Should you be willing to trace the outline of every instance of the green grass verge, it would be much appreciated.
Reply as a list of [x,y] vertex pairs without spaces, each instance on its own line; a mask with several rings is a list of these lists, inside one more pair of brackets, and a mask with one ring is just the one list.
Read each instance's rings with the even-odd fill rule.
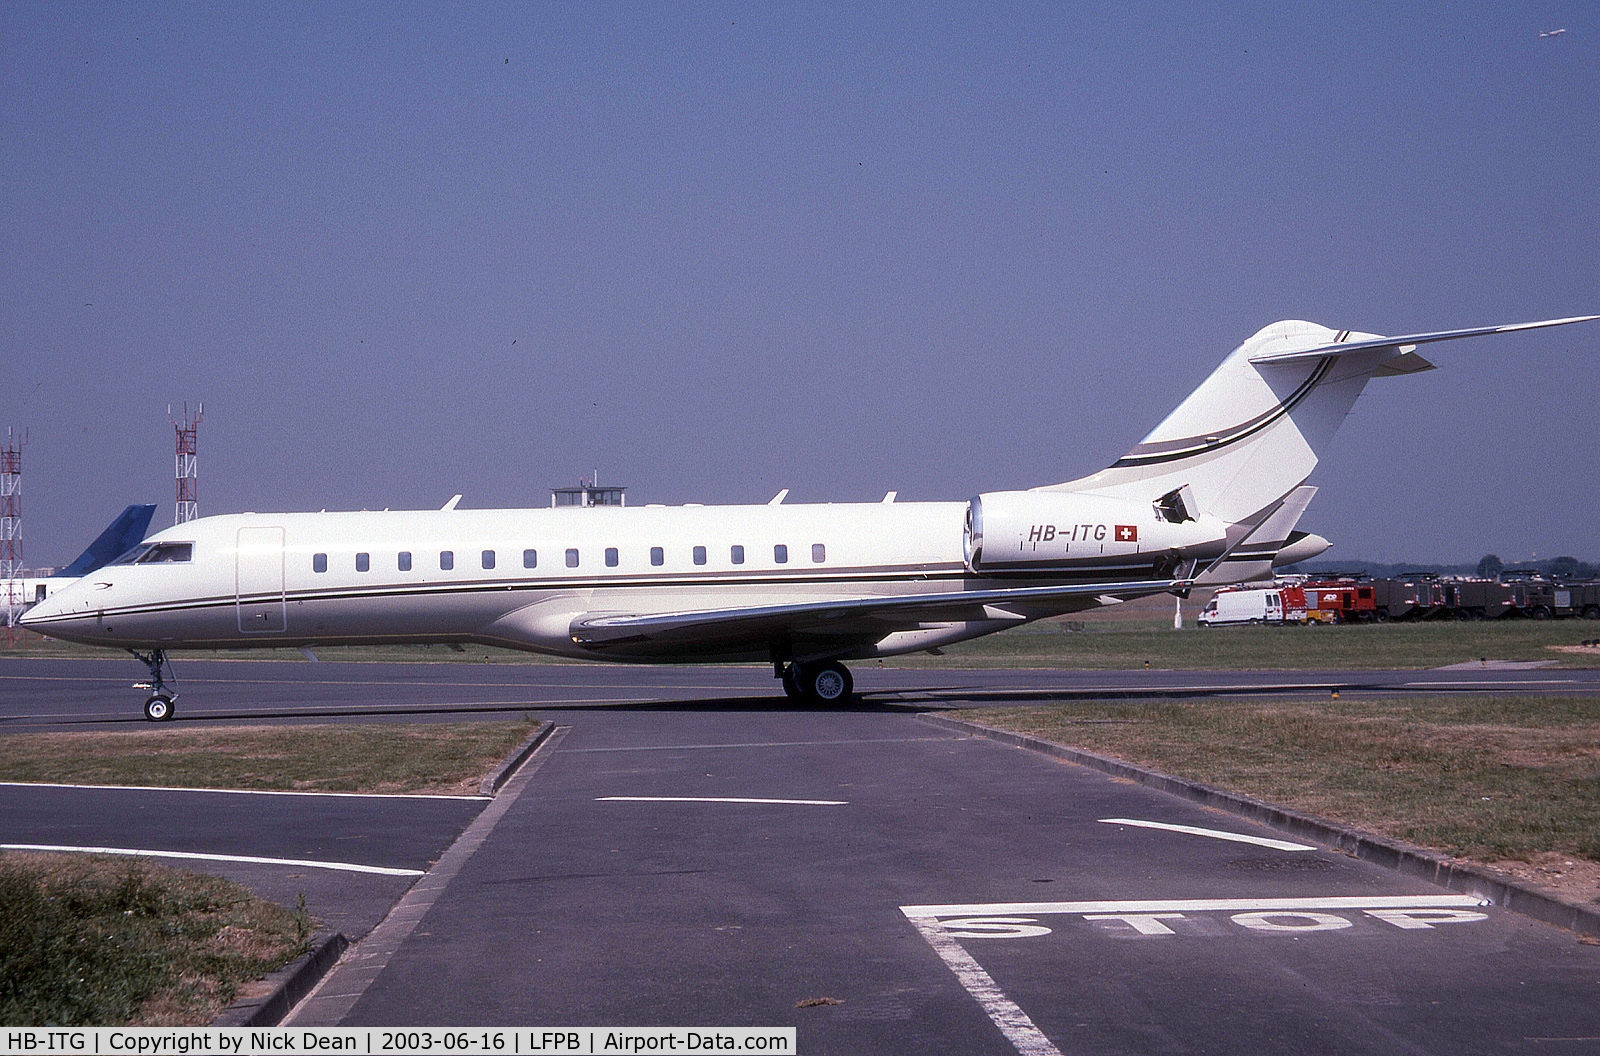
[[1110,755],[1163,771],[1469,858],[1529,860],[1548,851],[1600,860],[1600,696],[1411,695],[1365,699],[1346,695],[1339,699],[1072,701],[1039,706],[961,710],[959,717]]
[[943,657],[901,657],[887,662],[899,666],[1040,667],[1075,669],[1141,669],[1148,660],[1151,668],[1175,670],[1284,670],[1432,668],[1487,659],[1555,662],[1558,666],[1594,667],[1600,656],[1558,652],[1548,646],[1572,646],[1600,635],[1600,625],[1588,620],[1400,623],[1364,625],[1200,628],[1189,621],[1181,631],[1172,629],[1169,618],[1164,625],[1141,621],[1083,621],[1084,631],[1065,631],[1062,624],[1047,622],[950,646]]
[[300,914],[258,899],[232,881],[165,868],[134,860],[99,857],[0,853],[0,1026],[199,1025],[209,1023],[233,1000],[242,985],[284,965],[307,949],[310,923]]
[[[1148,662],[1152,668],[1184,670],[1265,670],[1427,668],[1487,659],[1552,662],[1565,667],[1593,667],[1600,663],[1600,654],[1572,654],[1551,649],[1600,637],[1600,622],[1581,620],[1392,623],[1367,625],[1199,628],[1188,613],[1182,630],[1171,628],[1170,597],[1162,601],[1143,600],[1092,612],[1073,622],[1046,621],[946,647],[941,657],[921,653],[885,659],[883,666],[925,668],[1044,667],[1078,669],[1140,669]],[[333,647],[314,651],[322,661],[498,663],[577,663],[513,650],[476,646],[458,652],[442,646]],[[135,675],[141,670],[124,652],[28,637],[1,656],[124,658]],[[272,659],[305,663],[297,649],[229,652],[173,652],[174,659],[203,658]]]
[[477,793],[479,781],[531,734],[537,723],[526,721],[424,724],[349,724],[162,729],[109,733],[43,733],[0,736],[0,780],[26,782],[379,793]]

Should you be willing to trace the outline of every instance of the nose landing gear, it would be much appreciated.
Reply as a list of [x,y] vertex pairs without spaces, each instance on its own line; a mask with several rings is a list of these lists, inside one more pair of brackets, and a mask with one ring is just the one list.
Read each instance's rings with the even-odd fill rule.
[[156,649],[147,654],[130,649],[130,653],[147,667],[150,673],[149,681],[135,684],[134,688],[152,691],[144,704],[144,714],[148,721],[169,721],[175,716],[174,702],[178,694],[175,689],[169,689],[163,676],[172,672],[164,650]]

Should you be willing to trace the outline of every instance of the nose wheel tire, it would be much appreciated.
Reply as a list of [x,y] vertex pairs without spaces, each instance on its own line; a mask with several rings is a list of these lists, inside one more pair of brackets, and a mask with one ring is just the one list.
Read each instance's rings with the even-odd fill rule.
[[146,719],[153,722],[168,721],[173,718],[175,710],[172,698],[163,694],[154,694],[147,699],[144,706],[144,712]]

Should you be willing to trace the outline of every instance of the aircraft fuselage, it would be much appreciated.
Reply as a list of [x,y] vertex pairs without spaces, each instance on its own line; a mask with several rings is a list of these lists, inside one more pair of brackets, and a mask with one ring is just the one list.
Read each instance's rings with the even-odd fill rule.
[[[1073,578],[1108,581],[1149,578],[1154,560],[1170,550],[1179,527],[1200,544],[1210,527],[1162,525],[1147,503],[1107,511],[1080,500],[1083,516],[1062,515],[1063,500],[1054,498],[1051,522],[1018,529],[1012,550],[1050,548],[1049,568],[1010,562],[1003,571],[986,573],[973,561],[968,502],[370,512],[226,515],[191,521],[151,536],[142,557],[106,566],[64,597],[37,630],[63,639],[131,648],[206,648],[399,643],[484,643],[567,656],[630,660],[768,660],[773,652],[771,637],[744,626],[682,642],[575,641],[571,622],[579,615],[736,609],[1050,584]],[[827,652],[837,656],[889,655],[974,636],[1026,618],[1092,607],[1094,599],[1077,598],[997,613],[975,605],[970,620],[939,619],[908,627],[904,619],[840,621],[794,652]],[[1214,557],[1221,542],[1201,548]]]

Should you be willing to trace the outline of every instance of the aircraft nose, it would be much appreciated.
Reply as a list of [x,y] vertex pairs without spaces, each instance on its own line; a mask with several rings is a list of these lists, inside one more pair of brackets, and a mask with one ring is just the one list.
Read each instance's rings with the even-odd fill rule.
[[21,614],[17,622],[24,627],[37,630],[37,625],[64,615],[65,611],[59,600],[48,598],[37,603]]
[[78,589],[81,584],[73,584],[37,603],[20,615],[18,621],[21,626],[39,633],[57,637],[78,628],[82,617],[89,613],[89,602],[83,591]]

